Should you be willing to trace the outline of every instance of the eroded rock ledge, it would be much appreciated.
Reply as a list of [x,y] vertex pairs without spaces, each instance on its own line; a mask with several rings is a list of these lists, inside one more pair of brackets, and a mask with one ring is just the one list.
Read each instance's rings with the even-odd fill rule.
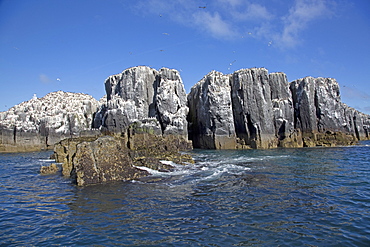
[[129,180],[138,179],[149,175],[147,168],[154,170],[169,171],[173,169],[171,165],[164,161],[171,161],[180,164],[194,163],[191,156],[179,152],[188,150],[192,148],[191,143],[180,136],[168,135],[164,136],[152,134],[150,130],[142,128],[141,123],[133,123],[128,127],[127,132],[117,135],[112,136],[108,135],[97,138],[73,138],[64,140],[55,145],[55,154],[56,162],[62,163],[62,171],[63,175],[69,177],[79,186],[115,181]]

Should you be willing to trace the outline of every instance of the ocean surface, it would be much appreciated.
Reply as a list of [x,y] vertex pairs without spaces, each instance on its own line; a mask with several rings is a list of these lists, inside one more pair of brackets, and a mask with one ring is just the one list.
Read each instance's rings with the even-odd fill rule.
[[196,163],[187,166],[175,165],[174,171],[167,173],[152,171],[153,175],[144,179],[128,182],[123,181],[79,188],[60,175],[39,175],[40,166],[50,164],[50,152],[39,152],[15,154],[0,154],[0,246],[81,246],[85,245],[94,246],[370,246],[370,141],[351,147],[256,150],[233,151],[197,150],[191,151]]

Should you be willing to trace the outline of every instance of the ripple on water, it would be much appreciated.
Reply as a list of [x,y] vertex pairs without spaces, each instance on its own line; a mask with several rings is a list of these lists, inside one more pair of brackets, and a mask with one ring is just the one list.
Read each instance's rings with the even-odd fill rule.
[[262,246],[291,245],[331,246],[335,245],[352,246],[367,246],[370,242],[369,211],[370,201],[369,180],[370,182],[369,147],[365,145],[355,147],[229,151],[197,150],[192,151],[196,163],[184,166],[176,164],[172,172],[162,172],[150,171],[153,175],[147,178],[129,182],[118,182],[81,188],[76,187],[60,175],[41,176],[38,172],[41,165],[50,163],[48,152],[10,155],[0,154],[0,182],[0,245],[71,245],[184,246],[231,246],[258,245]]

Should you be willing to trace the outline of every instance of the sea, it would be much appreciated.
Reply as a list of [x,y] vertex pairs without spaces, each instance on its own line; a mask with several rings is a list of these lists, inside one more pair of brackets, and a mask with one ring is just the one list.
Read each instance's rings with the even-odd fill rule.
[[121,181],[83,187],[78,187],[60,173],[52,175],[40,175],[39,168],[55,161],[49,159],[52,151],[10,154],[0,154],[0,246],[273,246],[370,246],[370,141],[364,141],[355,146],[343,147],[255,150],[191,150],[195,163],[186,165],[173,164],[174,168],[171,172],[150,171],[152,175],[143,179],[131,181]]

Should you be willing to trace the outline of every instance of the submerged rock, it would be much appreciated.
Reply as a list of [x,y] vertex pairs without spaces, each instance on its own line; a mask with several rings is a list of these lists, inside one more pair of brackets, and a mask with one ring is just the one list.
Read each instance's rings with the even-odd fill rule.
[[44,175],[48,175],[57,173],[59,170],[59,169],[55,163],[53,163],[48,166],[41,166],[40,171],[41,174]]

